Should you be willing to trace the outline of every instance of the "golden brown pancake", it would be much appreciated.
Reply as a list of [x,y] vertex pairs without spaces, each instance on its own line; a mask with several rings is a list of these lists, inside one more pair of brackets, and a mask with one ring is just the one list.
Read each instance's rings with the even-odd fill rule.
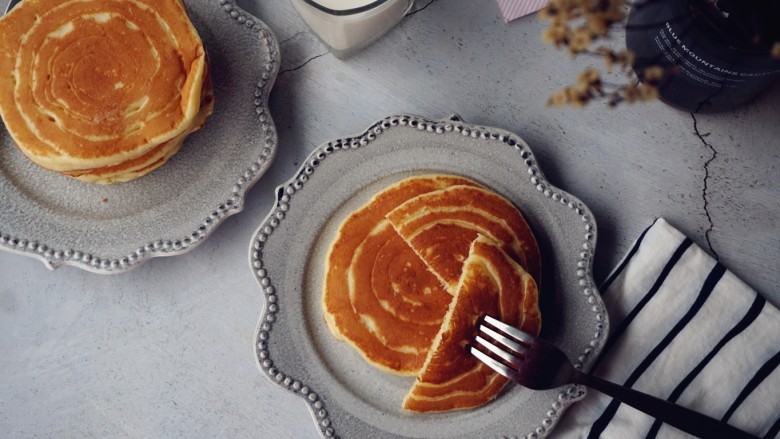
[[428,193],[409,200],[388,213],[387,218],[399,234],[415,251],[438,277],[451,293],[455,290],[471,244],[479,234],[485,235],[501,245],[502,249],[528,271],[538,282],[541,270],[539,250],[534,236],[519,210],[509,201],[492,191],[477,186],[454,186]]
[[541,317],[538,306],[538,293],[534,279],[492,240],[481,235],[471,244],[453,300],[439,332],[434,340],[422,369],[403,403],[404,409],[417,412],[437,412],[472,408],[483,404],[495,398],[507,382],[507,379],[493,371],[470,354],[467,348],[477,334],[477,321],[485,315],[489,315],[532,334],[538,334],[541,326]]
[[171,157],[177,153],[188,136],[203,127],[208,116],[213,113],[214,103],[213,91],[211,81],[207,77],[202,94],[200,110],[191,127],[176,137],[159,145],[150,151],[140,156],[116,165],[85,170],[63,171],[62,173],[86,182],[104,184],[109,184],[133,180],[147,174],[162,165]]
[[537,335],[541,326],[536,282],[521,264],[526,264],[538,277],[540,270],[539,252],[535,239],[521,214],[509,201],[467,179],[445,175],[427,175],[406,179],[381,191],[342,223],[327,255],[322,305],[326,322],[335,336],[348,342],[370,363],[385,371],[401,375],[418,375],[415,383],[402,404],[406,410],[418,412],[438,412],[476,407],[495,398],[508,381],[470,355],[465,348],[474,338],[478,319],[487,314]]
[[[25,0],[0,20],[0,71],[7,75],[7,79],[0,82],[0,111],[6,127],[22,152],[39,165],[58,172],[79,171],[115,166],[143,155],[193,129],[201,110],[201,94],[206,76],[205,50],[180,0]],[[174,149],[169,147],[163,157]]]
[[422,194],[455,185],[477,184],[469,180],[453,176],[429,175],[408,178],[388,187],[377,194],[365,205],[348,216],[341,225],[327,255],[322,303],[325,319],[332,333],[350,344],[368,361],[382,370],[401,375],[414,375],[422,365],[432,341],[439,328],[451,298],[437,279],[414,252],[401,238],[385,218],[387,213],[404,202]]

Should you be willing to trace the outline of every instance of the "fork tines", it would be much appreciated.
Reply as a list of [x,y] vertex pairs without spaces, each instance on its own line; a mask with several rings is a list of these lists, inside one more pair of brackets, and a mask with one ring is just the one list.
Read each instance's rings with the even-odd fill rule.
[[[515,379],[518,370],[522,365],[528,352],[528,348],[532,345],[534,338],[525,333],[490,316],[485,316],[478,328],[479,332],[475,339],[475,344],[470,347],[470,353],[497,372],[510,379]],[[480,345],[483,349],[478,349]]]

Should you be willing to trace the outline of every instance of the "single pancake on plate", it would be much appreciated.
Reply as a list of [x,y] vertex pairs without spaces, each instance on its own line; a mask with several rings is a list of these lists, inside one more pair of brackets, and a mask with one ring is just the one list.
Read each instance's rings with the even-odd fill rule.
[[76,174],[92,180],[123,180],[153,169],[178,150],[186,134],[202,126],[212,104],[202,105],[202,95],[210,94],[205,49],[180,0],[24,0],[0,20],[0,69],[7,77],[0,85],[0,112],[6,128],[21,152],[41,167],[65,174]]
[[385,218],[387,213],[408,200],[428,192],[435,191],[454,185],[477,185],[473,181],[460,177],[434,174],[410,177],[391,185],[375,195],[363,206],[353,212],[342,222],[326,256],[322,303],[324,318],[332,334],[350,344],[371,364],[387,372],[402,375],[415,375],[421,367],[451,299],[438,280],[408,245],[401,238]]
[[538,334],[541,327],[541,316],[538,305],[538,293],[535,280],[493,240],[481,235],[472,242],[450,307],[434,340],[424,364],[413,386],[403,401],[404,409],[416,412],[438,412],[472,408],[483,404],[495,398],[508,381],[478,360],[467,351],[476,334],[478,321],[485,315],[489,315],[529,333]]
[[472,242],[481,234],[493,239],[539,283],[541,270],[541,263],[538,245],[530,228],[519,210],[507,199],[484,187],[458,185],[423,194],[407,201],[387,214],[387,218],[399,234],[416,252],[439,278],[450,293],[454,292],[459,280],[464,262],[468,254]]

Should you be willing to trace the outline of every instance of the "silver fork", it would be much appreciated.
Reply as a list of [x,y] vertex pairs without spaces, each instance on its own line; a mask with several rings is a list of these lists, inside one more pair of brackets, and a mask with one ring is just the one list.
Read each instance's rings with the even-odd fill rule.
[[704,438],[758,438],[726,423],[664,400],[613,383],[582,372],[574,368],[568,358],[559,348],[540,338],[526,333],[489,316],[485,316],[478,328],[479,332],[470,350],[473,355],[497,372],[523,386],[535,390],[547,390],[574,383],[585,385],[610,396],[685,432]]

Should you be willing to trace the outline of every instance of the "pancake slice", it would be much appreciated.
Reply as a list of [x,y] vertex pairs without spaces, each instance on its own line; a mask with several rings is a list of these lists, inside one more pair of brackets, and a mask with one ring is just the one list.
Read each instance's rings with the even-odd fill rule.
[[534,279],[496,243],[487,237],[481,235],[471,244],[453,300],[414,385],[404,399],[403,406],[406,410],[417,412],[438,412],[472,408],[483,404],[495,398],[508,381],[468,353],[468,347],[477,333],[477,321],[486,314],[533,334],[538,334],[541,327],[541,317],[538,305],[538,293]]
[[324,318],[332,334],[350,344],[370,363],[387,372],[402,375],[415,375],[425,360],[429,348],[447,310],[451,297],[416,254],[401,238],[385,218],[387,213],[404,202],[422,194],[455,185],[477,185],[472,181],[454,176],[425,175],[408,178],[388,187],[377,194],[342,222],[326,258],[322,302]]
[[450,187],[413,198],[389,212],[387,218],[399,234],[415,251],[439,278],[450,293],[454,293],[472,242],[481,234],[493,239],[501,248],[530,273],[536,281],[540,281],[541,265],[539,251],[534,235],[519,210],[510,202],[494,192],[484,188],[471,185]]

